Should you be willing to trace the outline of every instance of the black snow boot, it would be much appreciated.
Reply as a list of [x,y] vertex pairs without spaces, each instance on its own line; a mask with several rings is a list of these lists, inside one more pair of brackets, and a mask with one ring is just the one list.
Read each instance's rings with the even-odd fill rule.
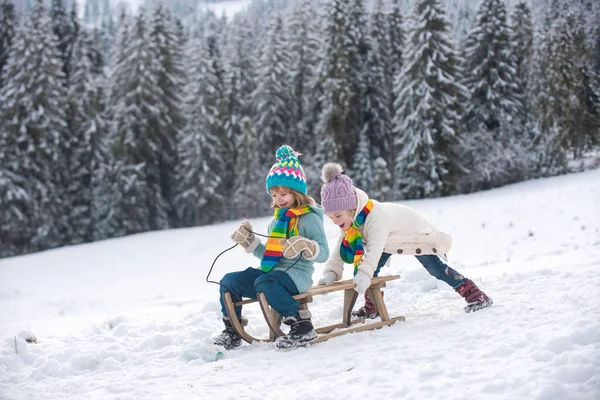
[[[225,325],[225,328],[220,335],[217,336],[212,340],[215,345],[223,346],[225,349],[229,350],[239,346],[242,344],[242,339],[237,333],[228,317],[223,317],[223,321]],[[243,318],[239,321],[244,325],[247,325],[247,319]]]
[[317,338],[317,334],[313,327],[311,320],[311,313],[307,310],[299,310],[296,317],[286,317],[282,322],[287,325],[290,325],[290,330],[287,335],[277,338],[275,342],[276,346],[281,349],[291,349],[307,343]]

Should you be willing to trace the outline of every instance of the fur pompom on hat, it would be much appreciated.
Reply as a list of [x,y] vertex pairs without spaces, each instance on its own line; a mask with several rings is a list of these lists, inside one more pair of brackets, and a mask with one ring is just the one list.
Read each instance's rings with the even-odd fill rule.
[[306,194],[307,192],[307,185],[304,171],[298,159],[299,154],[289,145],[282,145],[276,152],[276,162],[271,168],[266,179],[266,185],[267,193],[270,193],[270,188],[277,186],[283,186],[291,188],[301,193]]
[[342,165],[335,163],[326,163],[322,169],[321,178],[324,183],[321,189],[321,202],[325,213],[328,213],[356,209],[358,206],[358,199],[352,184],[352,180],[347,176],[342,174],[343,170]]

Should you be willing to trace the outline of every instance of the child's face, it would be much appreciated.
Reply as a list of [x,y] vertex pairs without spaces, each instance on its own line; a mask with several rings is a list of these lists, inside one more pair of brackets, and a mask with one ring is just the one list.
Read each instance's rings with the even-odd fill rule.
[[270,191],[273,201],[279,208],[289,208],[294,204],[295,200],[290,190],[282,187],[277,189],[271,187]]
[[339,211],[335,212],[327,213],[327,215],[331,220],[335,224],[339,226],[343,231],[347,230],[351,225],[353,221],[353,210],[347,210],[345,211]]

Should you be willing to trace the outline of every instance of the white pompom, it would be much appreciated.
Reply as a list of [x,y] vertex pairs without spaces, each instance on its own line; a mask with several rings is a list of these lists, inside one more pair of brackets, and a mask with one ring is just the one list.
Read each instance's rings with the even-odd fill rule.
[[324,165],[322,169],[321,178],[324,183],[328,183],[343,172],[343,169],[341,165],[337,163],[328,163]]

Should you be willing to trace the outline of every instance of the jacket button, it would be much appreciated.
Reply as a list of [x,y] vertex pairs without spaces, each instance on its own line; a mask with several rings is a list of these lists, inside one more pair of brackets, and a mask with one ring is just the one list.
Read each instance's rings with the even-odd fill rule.
[[403,250],[402,249],[398,249],[397,252],[398,254],[402,254],[403,252]]
[[421,254],[421,249],[419,248],[417,248],[416,251],[417,254]]
[[437,253],[437,252],[436,248],[433,248],[433,252],[436,253]]

